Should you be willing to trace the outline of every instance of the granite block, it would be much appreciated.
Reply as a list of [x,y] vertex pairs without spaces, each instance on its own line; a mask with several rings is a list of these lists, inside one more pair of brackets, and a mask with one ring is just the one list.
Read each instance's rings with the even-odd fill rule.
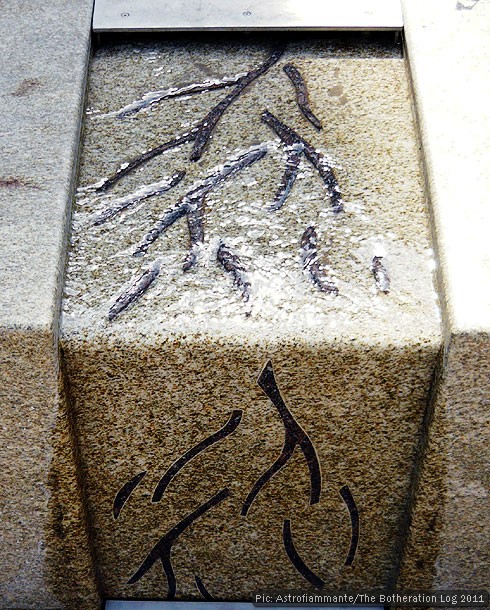
[[47,5],[40,2],[10,2],[1,9],[0,26],[3,33],[0,43],[2,67],[0,71],[1,103],[3,116],[0,185],[2,221],[0,231],[0,273],[2,288],[0,299],[0,323],[7,328],[55,328],[53,321],[58,313],[62,270],[64,266],[66,247],[66,230],[70,215],[70,200],[76,168],[86,75],[90,45],[91,0],[84,0],[76,6],[68,7],[61,0]]
[[[421,435],[428,391],[442,341],[423,185],[405,67],[399,51],[384,39],[347,37],[289,40],[281,57],[227,105],[200,160],[190,161],[192,138],[121,177],[133,157],[191,130],[232,89],[227,88],[146,104],[157,92],[232,77],[259,67],[274,49],[264,39],[140,40],[100,47],[92,62],[80,173],[63,307],[61,339],[103,594],[107,597],[248,599],[258,587],[383,586],[392,583],[410,491],[414,456]],[[282,69],[290,62],[300,71],[308,89],[311,108],[324,127],[319,131],[298,109],[293,82]],[[282,206],[273,200],[286,168],[295,169],[299,157],[298,176]],[[265,109],[294,130],[300,139],[282,144]],[[144,198],[163,179],[185,169],[186,175],[170,190]],[[232,175],[202,193],[228,167]],[[120,181],[106,182],[118,166]],[[134,99],[146,107],[134,112]]]
[[48,4],[36,1],[26,3],[15,0],[2,5],[0,17],[0,79],[2,115],[0,165],[0,406],[0,507],[1,523],[0,548],[0,608],[83,608],[92,610],[98,607],[99,601],[74,455],[74,447],[66,401],[60,383],[60,367],[58,349],[58,328],[62,275],[66,256],[67,232],[79,141],[86,72],[90,47],[90,22],[92,2],[88,0],[71,4],[56,0]]
[[93,563],[87,534],[86,519],[75,462],[73,436],[66,403],[60,382],[57,348],[50,333],[19,331],[2,332],[0,339],[0,402],[2,406],[0,455],[2,467],[0,483],[0,511],[2,526],[2,575],[0,585],[0,608],[76,608],[93,609],[98,607],[98,596],[95,589]]
[[488,172],[490,124],[486,110],[490,101],[490,82],[485,58],[490,50],[489,6],[483,2],[436,2],[428,4],[417,1],[404,3],[407,50],[424,153],[437,251],[444,318],[445,338],[443,369],[435,391],[432,423],[428,432],[426,455],[421,467],[407,547],[399,581],[406,588],[488,588],[490,584],[490,515],[488,507],[490,456],[488,449],[490,438],[489,416],[490,382],[488,353],[490,345],[490,250],[487,237],[490,224],[490,213],[487,202],[490,185]]
[[425,457],[420,475],[417,498],[414,504],[412,522],[400,580],[401,588],[442,589],[477,589],[488,588],[490,571],[490,546],[488,542],[488,525],[490,521],[489,494],[489,460],[488,431],[490,424],[489,404],[490,396],[489,387],[490,371],[488,334],[465,334],[453,338],[446,353],[445,366],[439,381]]

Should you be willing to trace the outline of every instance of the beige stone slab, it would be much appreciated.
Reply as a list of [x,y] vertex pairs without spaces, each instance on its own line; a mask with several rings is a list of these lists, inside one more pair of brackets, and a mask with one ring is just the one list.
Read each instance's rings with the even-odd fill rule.
[[[235,75],[260,64],[271,50],[264,41],[154,42],[102,47],[93,60],[71,250],[63,304],[62,341],[103,591],[107,597],[166,598],[169,584],[159,562],[132,583],[127,583],[162,536],[222,490],[228,491],[176,539],[171,554],[178,598],[197,598],[196,575],[216,599],[247,599],[255,587],[307,587],[306,570],[288,559],[287,519],[299,557],[328,586],[387,586],[393,579],[410,489],[414,453],[420,437],[428,391],[442,341],[423,185],[404,62],[396,48],[374,41],[344,37],[339,40],[292,41],[281,60],[226,111],[202,159],[191,164],[189,143],[147,164],[101,196],[88,189],[132,157],[187,130],[227,93],[220,90],[163,102],[128,118],[117,118],[117,111],[152,91]],[[206,201],[204,244],[196,267],[186,273],[181,269],[189,248],[186,220],[182,217],[139,258],[131,254],[161,214],[220,164],[250,150],[250,146],[268,147],[265,157],[218,187]],[[267,212],[285,167],[286,151],[259,116],[265,107],[292,126],[334,165],[346,210],[335,215],[317,173],[303,158],[299,175],[284,206],[276,212]],[[250,490],[281,453],[285,428],[277,410],[256,381],[270,359],[279,391],[299,426],[310,436],[321,472],[322,488],[299,448],[257,495],[247,514],[241,514]],[[129,193],[184,168],[189,173],[174,191],[149,199],[100,225],[100,214]],[[318,232],[318,252],[339,292],[337,296],[320,291],[302,270],[300,244],[303,231],[314,224]],[[198,454],[181,469],[160,499],[151,499],[163,473],[186,452],[224,427],[236,409],[242,418],[234,431]],[[298,111],[292,86],[282,68],[288,61],[300,68],[307,83],[312,107],[325,126],[319,133]],[[251,286],[247,303],[215,258],[220,239],[240,257]],[[156,260],[161,270],[149,289],[111,321],[108,314],[117,298]],[[374,255],[382,256],[392,279],[389,293],[377,289],[370,267]],[[353,538],[348,489],[359,512],[360,534],[355,555],[347,562]]]
[[[179,598],[200,598],[194,580],[197,574],[216,599],[247,599],[256,587],[300,588],[309,585],[288,559],[282,535],[284,519],[291,519],[293,538],[302,559],[326,584],[326,588],[386,586],[392,575],[409,486],[413,446],[419,434],[428,384],[437,350],[432,346],[383,349],[378,346],[327,345],[321,348],[299,343],[238,342],[174,336],[145,346],[118,341],[91,346],[65,341],[68,369],[76,415],[100,573],[107,597],[166,598],[167,584],[160,563],[135,584],[126,584],[159,539],[182,519],[224,488],[231,496],[198,520],[176,541],[172,555]],[[312,440],[322,471],[321,501],[309,506],[310,484],[306,462],[298,448],[292,460],[260,492],[245,517],[240,514],[249,491],[280,454],[285,431],[276,409],[257,386],[257,378],[268,357],[272,360],[280,392],[297,421]],[[241,411],[242,419],[235,432],[196,457],[180,471],[160,501],[152,504],[152,496],[160,478],[176,459],[225,425],[235,409]],[[360,513],[361,533],[353,566],[345,566],[351,540],[350,514],[339,492],[347,484]],[[115,520],[112,505],[123,486],[143,471],[147,473]],[[387,373],[397,369],[397,378]]]
[[487,237],[490,226],[490,213],[487,200],[490,189],[490,177],[488,171],[488,138],[490,126],[487,110],[490,100],[490,81],[488,77],[486,59],[490,46],[490,8],[486,2],[475,3],[472,9],[457,9],[457,2],[438,1],[428,4],[418,1],[404,3],[408,55],[419,119],[443,277],[450,324],[454,331],[487,331],[490,327],[490,249]]
[[65,261],[68,222],[79,140],[81,114],[90,41],[91,2],[17,2],[3,3],[0,18],[1,151],[0,156],[0,490],[0,608],[73,608],[96,609],[99,603],[75,463],[73,441],[64,393],[60,388],[58,344],[58,325],[62,272]]
[[490,185],[488,171],[490,126],[487,109],[490,101],[490,85],[486,58],[490,49],[489,6],[484,2],[427,2],[404,2],[407,46],[427,170],[445,308],[445,354],[443,370],[435,391],[433,419],[428,436],[427,454],[421,472],[406,555],[400,581],[403,587],[476,588],[490,586],[489,538],[490,518],[488,507],[490,457],[489,448],[490,433],[489,420],[490,381],[488,357],[490,349],[490,251],[488,239],[490,216],[487,200]]

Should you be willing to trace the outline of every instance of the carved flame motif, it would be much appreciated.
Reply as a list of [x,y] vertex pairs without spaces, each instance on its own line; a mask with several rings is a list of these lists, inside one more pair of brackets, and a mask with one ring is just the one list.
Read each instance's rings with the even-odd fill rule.
[[[272,363],[269,359],[257,380],[258,384],[277,409],[284,425],[285,435],[284,445],[280,455],[254,485],[248,494],[242,508],[241,517],[246,518],[251,505],[265,484],[286,465],[297,447],[304,455],[310,479],[310,506],[320,502],[322,489],[321,476],[321,469],[316,450],[309,436],[297,422],[283,400],[275,379]],[[160,562],[167,580],[167,600],[175,599],[177,582],[171,559],[172,548],[181,534],[197,520],[232,495],[229,489],[225,487],[199,506],[163,535],[151,549],[134,573],[128,580],[126,584],[135,584],[152,568],[155,563]],[[190,461],[207,449],[235,432],[242,421],[242,410],[234,410],[225,424],[221,428],[192,447],[173,463],[162,476],[154,490],[152,499],[153,503],[161,501],[169,484]],[[317,589],[321,589],[325,584],[324,580],[311,569],[300,556],[294,544],[290,517],[283,520],[283,543],[286,555],[300,575]],[[351,518],[351,539],[345,565],[349,566],[353,564],[359,540],[359,513],[353,496],[348,486],[344,485],[339,492],[347,507]],[[146,475],[146,470],[134,476],[120,488],[115,497],[113,505],[113,517],[117,519],[130,496]],[[212,599],[202,579],[196,574],[195,579],[197,590],[206,601]]]

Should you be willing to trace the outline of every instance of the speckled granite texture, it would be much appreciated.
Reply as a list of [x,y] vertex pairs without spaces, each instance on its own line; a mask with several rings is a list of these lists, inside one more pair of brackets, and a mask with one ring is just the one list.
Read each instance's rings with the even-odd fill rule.
[[490,51],[490,5],[484,1],[458,2],[408,0],[403,3],[409,64],[412,75],[431,199],[445,313],[445,356],[443,373],[437,391],[425,462],[420,474],[409,539],[399,583],[405,588],[490,588],[490,480],[490,409],[490,248],[488,240],[490,176],[488,172],[490,125],[487,109],[490,103],[490,84],[487,58]]
[[56,0],[48,3],[14,1],[2,4],[0,15],[0,104],[2,117],[0,163],[0,583],[0,608],[67,608],[93,610],[99,605],[73,453],[73,446],[65,401],[59,388],[58,327],[61,275],[65,259],[70,201],[79,140],[81,112],[89,47],[91,1],[85,0],[72,4]]
[[489,461],[488,432],[490,424],[490,394],[487,390],[490,377],[490,362],[488,346],[488,336],[476,334],[454,336],[447,351],[444,371],[440,380],[426,455],[423,466],[406,555],[399,585],[405,588],[437,588],[441,589],[470,588],[489,588],[490,547],[487,543],[490,518],[489,491]]
[[86,522],[75,464],[72,433],[63,392],[58,377],[57,353],[50,333],[19,331],[2,332],[0,340],[0,402],[2,406],[1,434],[3,439],[0,451],[2,460],[1,495],[2,547],[2,567],[0,608],[98,608],[91,554],[87,537]]
[[[224,38],[220,45],[148,42],[100,48],[93,61],[78,193],[63,307],[62,342],[103,591],[109,597],[166,597],[173,577],[163,550],[172,528],[200,507],[209,508],[175,539],[171,555],[177,597],[200,597],[205,588],[213,598],[247,598],[254,588],[320,586],[382,586],[392,582],[410,485],[415,448],[419,439],[428,391],[441,343],[440,320],[432,278],[433,262],[405,66],[396,49],[369,40],[344,37],[341,41],[291,41],[281,59],[228,108],[201,160],[189,162],[190,143],[154,160],[122,180],[102,198],[89,188],[133,156],[187,130],[227,93],[227,89],[166,101],[121,121],[114,112],[149,92],[236,74],[257,66],[270,54],[270,45],[248,39],[248,45]],[[206,201],[203,246],[196,266],[185,274],[181,268],[188,250],[188,230],[183,217],[155,242],[142,259],[131,254],[161,214],[220,164],[252,147],[266,146],[267,156],[215,188]],[[346,211],[334,215],[317,172],[303,157],[298,178],[281,210],[267,211],[285,167],[285,152],[277,137],[259,118],[266,107],[299,133],[335,167]],[[249,492],[281,453],[285,428],[278,411],[256,382],[267,361],[271,360],[280,393],[302,431],[292,437],[303,443],[258,493],[248,512],[243,510]],[[93,224],[115,199],[184,168],[188,174],[174,190],[150,199],[101,225]],[[340,294],[322,293],[302,270],[300,244],[303,231],[314,224],[318,233],[318,253]],[[300,69],[308,85],[312,108],[325,126],[320,133],[301,116],[290,81],[281,69],[289,61]],[[138,275],[157,261],[161,272],[147,291],[111,322],[107,317],[116,300]],[[240,258],[250,285],[250,300],[244,303],[230,276],[215,261],[220,239]],[[212,434],[217,441],[181,468],[161,498],[154,496],[160,478],[175,461]],[[382,256],[391,278],[390,292],[384,294],[376,286],[370,267],[373,256]],[[307,433],[321,468],[321,484],[304,440]],[[237,425],[229,435],[218,433],[233,416]],[[360,532],[354,555],[358,511]]]

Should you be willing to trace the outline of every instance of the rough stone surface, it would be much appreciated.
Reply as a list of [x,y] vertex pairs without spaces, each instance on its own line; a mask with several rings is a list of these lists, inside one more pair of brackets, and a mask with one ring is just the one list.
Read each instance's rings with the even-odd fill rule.
[[401,588],[449,589],[462,588],[488,588],[490,569],[490,547],[488,543],[488,525],[490,521],[488,451],[488,431],[490,423],[488,381],[490,377],[490,366],[487,335],[462,334],[452,338],[447,354],[443,373],[439,383],[426,454],[420,478],[419,489],[400,581]]
[[[247,598],[255,587],[304,587],[309,582],[288,557],[282,536],[289,520],[298,556],[329,586],[383,586],[391,582],[411,480],[413,456],[420,434],[429,387],[441,341],[439,313],[432,281],[432,259],[417,147],[403,60],[388,45],[346,37],[326,43],[310,39],[290,43],[280,61],[227,110],[200,162],[189,162],[190,143],[149,163],[120,182],[101,198],[89,186],[108,176],[121,162],[186,130],[227,94],[227,89],[165,102],[121,121],[114,112],[148,92],[233,75],[258,65],[271,50],[265,43],[222,40],[222,45],[150,42],[101,48],[93,59],[81,169],[63,309],[62,341],[103,591],[107,597],[167,597],[167,582],[159,562],[132,584],[126,584],[158,541],[187,515],[225,488],[230,495],[201,516],[175,541],[171,555],[178,597],[197,597],[196,575],[215,598]],[[217,187],[206,199],[203,247],[196,267],[184,274],[182,266],[189,249],[185,218],[176,223],[152,245],[144,259],[130,255],[158,218],[214,167],[260,143],[267,146],[267,156]],[[317,173],[303,157],[298,178],[281,210],[267,212],[284,169],[286,153],[273,132],[259,120],[265,107],[295,129],[334,165],[345,203],[345,212],[334,214]],[[285,428],[276,408],[257,385],[257,378],[270,358],[281,396],[315,448],[323,476],[319,502],[309,503],[311,484],[306,460],[299,448],[258,494],[246,516],[240,514],[248,493],[281,452]],[[183,168],[189,173],[177,187],[95,227],[94,222],[115,199]],[[181,469],[158,502],[151,499],[160,478],[176,459],[225,425],[235,409],[242,413],[237,430],[200,453]],[[340,294],[322,293],[302,270],[300,244],[303,231],[314,224],[318,233],[318,255]],[[281,68],[290,60],[302,71],[309,89],[312,108],[325,125],[319,133],[299,113],[291,83]],[[240,258],[250,281],[250,300],[244,303],[230,276],[215,261],[220,239]],[[118,297],[154,262],[160,262],[160,273],[148,290],[110,322],[107,315]],[[353,532],[348,507],[339,492],[349,488],[361,517],[359,544],[352,565],[345,565]],[[391,278],[390,292],[384,294],[376,286],[370,267],[373,256],[382,256]]]
[[0,403],[2,407],[0,459],[2,464],[0,513],[2,524],[2,576],[0,586],[0,608],[96,608],[98,604],[95,590],[92,560],[88,547],[86,519],[76,473],[71,426],[58,375],[57,353],[51,333],[17,331],[3,331],[0,340]]
[[487,202],[490,185],[488,172],[490,124],[486,110],[490,102],[490,86],[486,58],[490,50],[489,5],[484,2],[445,2],[441,0],[429,4],[417,1],[404,3],[408,58],[412,75],[430,191],[445,313],[445,349],[444,368],[435,393],[434,412],[412,517],[410,533],[399,582],[405,588],[488,588],[490,584],[490,514],[489,510],[490,432],[489,419],[490,375],[488,354],[490,350],[490,251],[488,240],[490,213]]
[[15,1],[3,4],[0,17],[2,146],[0,157],[0,383],[0,521],[0,608],[97,608],[98,601],[73,453],[73,445],[66,406],[60,386],[57,332],[61,273],[65,261],[66,233],[79,137],[81,112],[89,47],[91,2],[87,0],[72,5],[56,0],[47,4],[35,1],[27,3]]

